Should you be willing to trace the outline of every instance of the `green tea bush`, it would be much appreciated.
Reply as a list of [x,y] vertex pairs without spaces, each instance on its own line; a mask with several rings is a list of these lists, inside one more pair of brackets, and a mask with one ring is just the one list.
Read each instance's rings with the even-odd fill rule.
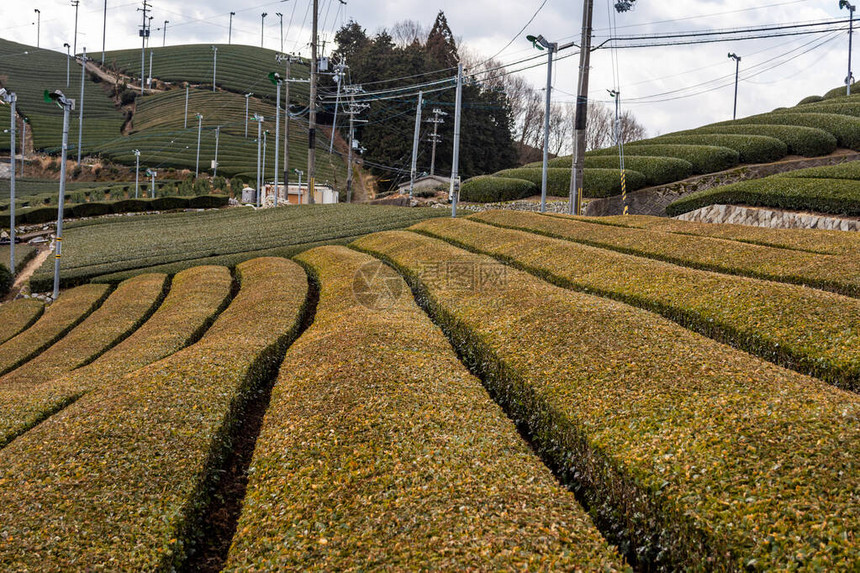
[[860,118],[830,113],[801,113],[789,111],[770,113],[737,120],[738,124],[772,124],[811,127],[818,128],[832,134],[837,140],[838,146],[860,151]]
[[0,264],[0,298],[4,297],[10,291],[14,281],[13,275],[7,266]]
[[839,179],[860,180],[860,161],[852,161],[842,164],[809,168],[782,173],[774,177],[787,178],[802,178],[825,179]]
[[[646,185],[658,185],[681,180],[689,177],[692,173],[692,165],[688,161],[672,157],[668,157],[625,155],[625,168],[642,174],[645,178]],[[599,168],[617,169],[619,164],[618,158],[611,156],[585,156],[585,169]],[[556,166],[551,161],[550,166]]]
[[[626,154],[640,156],[650,156],[673,157],[686,160],[692,165],[693,174],[706,174],[725,170],[735,166],[739,163],[739,153],[735,150],[718,146],[646,143],[629,144],[626,148]],[[617,156],[618,152],[616,148],[606,148],[589,152],[594,156]]]
[[830,113],[858,117],[860,117],[860,101],[845,98],[842,100],[826,100],[819,103],[813,103],[804,105],[802,109],[792,108],[779,113]]
[[793,126],[766,124],[724,124],[701,127],[681,134],[743,134],[769,136],[783,141],[787,146],[788,154],[812,157],[826,155],[833,152],[837,146],[837,138],[825,130],[813,127]]
[[202,195],[193,197],[188,200],[188,208],[199,209],[206,209],[227,207],[230,198],[226,195],[216,195]]
[[[606,197],[621,194],[620,169],[584,168],[583,195],[589,198]],[[548,168],[547,177],[547,194],[554,196],[568,196],[570,189],[570,182],[571,172],[570,168]],[[530,181],[540,190],[542,179],[542,169],[524,168],[504,170],[496,173],[496,177],[509,177],[523,179]],[[647,183],[644,175],[636,171],[626,169],[627,191],[632,191],[644,187]]]
[[788,155],[788,146],[780,140],[769,136],[732,134],[690,134],[688,135],[667,135],[650,140],[656,143],[704,145],[715,145],[736,150],[739,154],[739,162],[744,163],[766,163],[776,161]]
[[823,101],[825,99],[821,96],[817,95],[811,95],[813,96],[808,96],[802,99],[797,105],[804,105]]
[[[844,85],[839,87],[832,89],[825,93],[822,99],[831,99],[846,96],[846,88]],[[860,93],[860,82],[856,82],[851,85],[851,94]]]
[[860,180],[829,179],[824,183],[818,179],[813,179],[782,177],[770,177],[765,179],[751,180],[693,193],[670,204],[665,211],[670,216],[674,216],[714,204],[737,204],[793,210],[806,210],[823,213],[850,216],[860,216]]
[[464,201],[485,203],[490,202],[510,201],[527,197],[537,194],[540,190],[533,182],[521,179],[489,176],[479,176],[464,181],[460,189],[460,200]]
[[69,207],[65,212],[63,216],[67,213],[70,218],[92,217],[110,214],[114,212],[111,204],[107,203],[80,203]]

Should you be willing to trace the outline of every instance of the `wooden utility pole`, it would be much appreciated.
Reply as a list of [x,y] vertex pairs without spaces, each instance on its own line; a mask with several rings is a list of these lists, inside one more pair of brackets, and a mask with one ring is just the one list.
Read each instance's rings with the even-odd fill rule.
[[593,0],[584,0],[582,35],[580,50],[579,76],[575,117],[575,130],[573,172],[571,180],[569,206],[569,213],[579,215],[581,211],[584,161],[586,148],[586,132],[588,97],[588,89],[592,25]]

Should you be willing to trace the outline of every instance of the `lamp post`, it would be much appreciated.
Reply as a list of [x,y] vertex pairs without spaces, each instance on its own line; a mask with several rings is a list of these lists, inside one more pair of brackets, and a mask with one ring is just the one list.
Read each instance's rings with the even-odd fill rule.
[[70,44],[64,42],[64,46],[67,50],[67,70],[66,87],[68,88],[70,84],[70,48],[71,48]]
[[741,61],[741,57],[736,55],[735,53],[728,53],[728,57],[736,61],[736,66],[735,88],[734,95],[733,120],[736,120],[737,102],[738,87],[739,71],[739,62]]
[[23,117],[22,121],[22,125],[21,150],[21,164],[20,175],[23,179],[24,175],[24,169],[26,157],[26,148],[27,126],[29,122],[28,117]]
[[197,112],[196,116],[198,120],[198,129],[197,148],[195,168],[195,181],[199,175],[199,163],[200,147],[202,124],[203,116]]
[[[16,170],[15,160],[16,148],[16,109],[17,97],[15,92],[9,92],[4,88],[0,88],[0,95],[1,101],[11,106],[10,113],[11,120],[10,137],[10,173],[11,177],[10,182],[10,265],[9,269],[13,276],[15,275],[15,243],[16,239],[15,224],[15,214]],[[22,150],[23,148],[23,139],[22,141]]]
[[63,218],[65,195],[66,162],[67,156],[70,111],[74,108],[74,100],[66,98],[62,92],[57,90],[51,94],[46,90],[43,97],[47,103],[54,102],[64,110],[61,162],[61,169],[59,187],[58,214],[55,244],[55,257],[53,291],[52,297],[55,301],[59,294],[59,278],[60,262],[62,251],[62,240]]
[[80,0],[71,0],[71,4],[75,9],[75,22],[74,27],[73,48],[73,52],[77,55],[76,46],[77,34],[78,12]]
[[298,177],[298,204],[301,205],[302,203],[302,188],[301,186],[303,171],[298,169],[293,169],[294,173],[296,173]]
[[139,166],[140,162],[139,158],[140,156],[140,151],[136,148],[133,152],[136,158],[135,182],[135,199],[139,198]]
[[283,14],[279,12],[275,13],[279,17],[280,29],[280,52],[283,53],[284,49],[283,45],[284,41],[283,30]]
[[212,47],[213,53],[213,86],[212,88],[213,94],[216,90],[216,81],[217,59],[217,55],[218,47],[213,45]]
[[249,108],[249,99],[254,93],[248,93],[244,95],[246,101],[245,110],[245,138],[249,137],[248,136],[248,130]]
[[40,46],[40,27],[41,13],[39,8],[33,10],[36,13],[37,17],[37,48],[41,47]]
[[853,15],[856,7],[848,2],[847,0],[840,0],[839,5],[839,9],[846,8],[849,10],[849,39],[848,62],[848,74],[845,81],[846,85],[846,95],[851,95],[851,83],[853,78],[851,70],[851,57],[852,47],[853,25]]
[[231,43],[232,31],[232,20],[236,13],[232,11],[231,11],[229,15],[228,39],[228,45],[232,44]]
[[155,179],[157,172],[151,169],[147,169],[145,173],[147,176],[151,177],[150,195],[150,199],[154,199],[156,195],[156,190]]
[[105,56],[106,34],[106,27],[107,5],[107,0],[104,0],[103,26],[103,38],[102,51],[101,64],[104,65],[105,61]]
[[213,178],[217,177],[218,157],[219,146],[220,134],[220,125],[216,126],[215,139],[215,151],[213,163]]
[[261,18],[261,48],[265,47],[264,46],[264,24],[265,18],[268,14],[265,12],[263,12]]
[[550,123],[552,76],[553,54],[559,50],[571,47],[574,43],[570,43],[560,46],[556,43],[547,41],[542,35],[534,36],[530,35],[526,38],[531,42],[533,46],[539,50],[547,50],[548,57],[547,68],[547,78],[545,104],[543,153],[542,172],[541,199],[540,213],[546,212],[546,203],[548,176],[548,154]]
[[165,20],[163,26],[163,47],[167,46],[166,45],[166,37],[167,25],[169,24],[169,20]]
[[83,51],[81,64],[82,64],[81,80],[80,101],[78,102],[79,114],[78,138],[77,161],[77,165],[79,168],[81,164],[82,146],[83,120],[84,87],[85,85],[85,73],[87,57],[86,54],[86,49],[84,46]]

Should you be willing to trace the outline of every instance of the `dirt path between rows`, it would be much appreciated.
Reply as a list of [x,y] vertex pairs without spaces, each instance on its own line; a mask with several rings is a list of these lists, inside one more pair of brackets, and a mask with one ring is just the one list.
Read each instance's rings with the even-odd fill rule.
[[51,254],[52,250],[47,246],[40,249],[39,253],[32,259],[16,277],[11,290],[5,299],[10,300],[15,298],[21,291],[24,286],[33,274],[38,270]]

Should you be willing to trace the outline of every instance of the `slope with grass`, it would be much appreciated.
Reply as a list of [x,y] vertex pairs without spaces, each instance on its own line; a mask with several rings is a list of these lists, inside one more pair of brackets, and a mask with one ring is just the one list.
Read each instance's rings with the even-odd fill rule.
[[[96,277],[112,274],[111,281],[128,276],[115,274],[129,272],[139,274],[154,269],[171,274],[200,264],[222,264],[230,266],[262,254],[289,256],[301,250],[327,242],[343,242],[374,231],[406,227],[425,218],[447,215],[443,210],[341,204],[337,205],[293,206],[256,211],[251,208],[238,208],[214,211],[181,213],[129,218],[96,219],[69,224],[64,232],[64,243],[61,279],[64,285],[79,284]],[[30,280],[34,290],[46,287],[52,279],[52,267],[46,264]]]
[[38,320],[44,310],[44,304],[40,301],[36,299],[20,299],[0,305],[0,345],[22,332]]

